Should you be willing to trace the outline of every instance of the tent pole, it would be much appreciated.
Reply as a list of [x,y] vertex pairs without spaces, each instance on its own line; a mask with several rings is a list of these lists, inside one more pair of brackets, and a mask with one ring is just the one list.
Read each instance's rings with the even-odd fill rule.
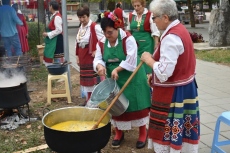
[[[63,28],[63,36],[64,50],[65,60],[68,61],[69,61],[69,51],[68,36],[67,18],[67,14],[66,11],[67,13],[66,4],[66,0],[62,0],[61,2],[63,3],[61,3],[62,7],[62,12]],[[68,78],[69,82],[70,92],[72,92],[72,88],[70,78],[70,67],[68,64]]]

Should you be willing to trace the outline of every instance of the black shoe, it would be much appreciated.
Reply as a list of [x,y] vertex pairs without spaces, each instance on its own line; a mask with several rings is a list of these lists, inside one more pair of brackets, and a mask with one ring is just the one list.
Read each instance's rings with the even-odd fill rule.
[[146,143],[146,140],[145,142],[139,141],[137,141],[136,146],[137,149],[140,149],[145,147]]
[[122,131],[122,136],[120,140],[113,140],[112,143],[112,148],[119,148],[121,143],[124,139],[124,133]]
[[136,142],[136,148],[139,149],[144,148],[145,147],[148,136],[148,134],[147,132],[145,142],[139,141]]

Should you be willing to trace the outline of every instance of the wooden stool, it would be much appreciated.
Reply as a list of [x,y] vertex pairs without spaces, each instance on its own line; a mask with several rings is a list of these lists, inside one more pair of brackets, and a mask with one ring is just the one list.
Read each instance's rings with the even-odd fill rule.
[[[48,77],[47,93],[47,104],[50,105],[51,103],[51,98],[54,98],[67,97],[67,99],[68,103],[72,103],[71,100],[70,90],[69,88],[68,77],[67,73],[64,73],[60,75],[53,75],[49,74]],[[59,79],[63,79],[65,83],[65,90],[57,90],[53,91],[52,88],[52,80],[56,80]]]
[[45,46],[41,45],[37,45],[38,54],[40,57],[40,64],[43,64],[43,58],[44,50]]

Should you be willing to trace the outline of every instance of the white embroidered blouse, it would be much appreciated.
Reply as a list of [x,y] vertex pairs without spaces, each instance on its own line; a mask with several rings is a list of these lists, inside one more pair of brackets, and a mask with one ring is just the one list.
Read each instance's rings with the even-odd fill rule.
[[[182,41],[179,36],[178,36],[174,34],[168,34],[166,37],[165,35],[168,31],[168,30],[174,26],[175,26],[181,22],[179,20],[175,20],[169,25],[163,33],[160,39],[161,43],[160,50],[160,57],[159,61],[155,62],[153,65],[153,70],[157,77],[161,82],[163,82],[167,81],[170,76],[172,76],[173,73],[176,65],[177,64],[177,60],[180,54],[181,55],[184,51],[184,47]],[[165,37],[164,38],[164,39],[161,38]]]
[[[47,34],[49,38],[50,39],[51,39],[58,35],[62,33],[62,18],[59,16],[55,16],[54,20],[55,30],[52,31],[47,33]],[[59,13],[59,11],[55,11],[51,16],[51,18],[58,13]]]
[[[126,51],[127,53],[126,60],[122,61],[119,66],[120,66],[125,69],[129,71],[134,71],[136,67],[137,61],[137,45],[135,40],[133,36],[129,36],[126,40]],[[95,72],[96,70],[97,72],[96,67],[99,63],[105,66],[105,62],[102,59],[101,49],[99,45],[97,43],[97,48],[93,64]],[[122,39],[126,36],[126,32],[121,29],[119,29],[120,31],[121,39]],[[106,39],[104,36],[101,41],[102,42],[104,43]],[[115,45],[116,47],[118,44],[118,40],[117,38]],[[111,48],[110,43],[108,43],[108,47]]]
[[[92,25],[92,20],[90,19],[87,25],[83,27],[83,25],[81,25],[77,34],[76,39],[76,43],[80,44],[78,45],[82,47],[83,47],[88,44],[89,44],[89,38],[91,33],[90,29],[91,23]],[[97,38],[99,40],[103,38],[104,36],[103,32],[100,26],[101,25],[96,24],[98,25],[95,25],[95,29]]]

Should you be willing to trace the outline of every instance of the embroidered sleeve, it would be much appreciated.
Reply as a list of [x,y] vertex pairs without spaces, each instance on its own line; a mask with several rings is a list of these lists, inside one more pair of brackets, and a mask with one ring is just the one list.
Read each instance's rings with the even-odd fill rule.
[[101,65],[105,66],[105,62],[102,60],[102,56],[101,49],[98,43],[97,44],[96,49],[97,47],[96,52],[93,63],[93,67],[95,72],[97,72],[96,67],[98,64],[103,64]]
[[121,62],[120,65],[123,68],[129,71],[134,71],[136,67],[137,63],[137,45],[135,40],[133,36],[129,36],[126,40],[126,54],[127,52],[126,60]]
[[55,28],[56,29],[52,31],[47,33],[49,38],[51,39],[58,35],[62,33],[62,18],[59,16],[55,16],[54,22]]
[[173,34],[169,34],[162,39],[160,49],[160,57],[159,61],[154,63],[153,68],[153,70],[160,82],[164,82],[167,81],[170,76],[172,76],[173,73],[176,65],[177,64],[177,60],[179,57],[184,51],[184,47],[182,41],[178,36]]

